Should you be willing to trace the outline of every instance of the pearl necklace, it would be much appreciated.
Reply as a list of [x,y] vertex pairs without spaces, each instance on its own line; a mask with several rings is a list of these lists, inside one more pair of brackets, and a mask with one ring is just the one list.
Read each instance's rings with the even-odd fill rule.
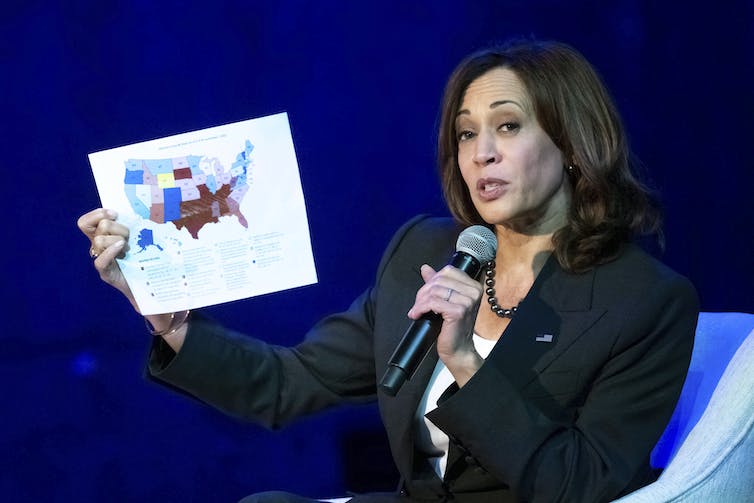
[[518,304],[509,309],[501,307],[498,303],[498,299],[495,297],[496,293],[494,288],[495,284],[495,260],[490,260],[485,265],[485,284],[487,287],[485,291],[488,297],[488,303],[490,304],[490,308],[499,318],[513,318],[518,309]]

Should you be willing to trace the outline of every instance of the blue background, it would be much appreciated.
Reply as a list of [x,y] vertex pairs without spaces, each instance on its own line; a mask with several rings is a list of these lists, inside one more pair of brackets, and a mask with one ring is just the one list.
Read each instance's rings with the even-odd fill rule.
[[617,100],[634,149],[664,197],[667,245],[663,260],[695,282],[705,311],[754,311],[752,160],[754,101],[754,8],[749,0],[707,3],[642,1],[316,2],[5,1],[0,9],[0,92],[3,183],[3,309],[0,354],[3,414],[0,429],[0,500],[12,501],[233,501],[254,491],[284,489],[320,497],[356,490],[393,488],[395,480],[376,413],[372,407],[353,407],[304,419],[277,433],[226,416],[189,398],[173,394],[142,378],[148,339],[142,321],[118,294],[101,283],[90,263],[87,242],[75,227],[77,216],[99,205],[86,154],[103,149],[284,111],[289,113],[306,200],[319,284],[212,308],[210,314],[276,344],[294,344],[320,316],[343,308],[370,283],[381,252],[396,227],[416,213],[446,214],[435,173],[434,146],[440,98],[445,80],[456,63],[470,51],[515,35],[557,39],[573,44],[597,67]]

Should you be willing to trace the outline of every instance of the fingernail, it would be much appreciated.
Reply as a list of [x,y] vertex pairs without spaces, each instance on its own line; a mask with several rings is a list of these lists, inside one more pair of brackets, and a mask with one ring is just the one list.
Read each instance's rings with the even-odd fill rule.
[[114,212],[116,211],[110,209],[106,209],[106,213],[109,218],[113,219],[117,218],[117,212]]
[[125,241],[123,240],[118,240],[120,241],[116,241],[113,245],[114,248],[119,249],[123,247],[125,243]]

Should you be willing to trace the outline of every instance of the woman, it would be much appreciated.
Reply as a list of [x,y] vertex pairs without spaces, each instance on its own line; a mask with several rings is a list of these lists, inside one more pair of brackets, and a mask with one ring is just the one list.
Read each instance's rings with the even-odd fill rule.
[[[659,216],[649,196],[631,173],[621,122],[599,78],[580,54],[564,44],[528,42],[471,55],[454,72],[446,88],[439,137],[439,161],[445,196],[456,221],[416,217],[397,232],[383,256],[374,284],[347,311],[324,319],[295,348],[280,348],[232,332],[199,315],[178,314],[148,317],[156,332],[149,368],[154,378],[179,387],[225,411],[275,428],[299,416],[334,404],[378,399],[394,458],[401,476],[400,494],[356,497],[354,501],[552,501],[583,502],[610,501],[655,479],[648,455],[669,420],[688,369],[698,307],[692,284],[630,244],[635,235],[659,230]],[[413,320],[432,310],[444,318],[437,344],[395,398],[377,392],[377,381],[406,327],[405,312]],[[128,232],[108,210],[99,209],[82,216],[78,225],[89,238],[100,276],[134,301],[113,259],[122,252]],[[497,256],[487,267],[485,285],[444,264],[463,225],[489,224],[498,238]],[[297,500],[275,492],[254,497],[253,501]]]

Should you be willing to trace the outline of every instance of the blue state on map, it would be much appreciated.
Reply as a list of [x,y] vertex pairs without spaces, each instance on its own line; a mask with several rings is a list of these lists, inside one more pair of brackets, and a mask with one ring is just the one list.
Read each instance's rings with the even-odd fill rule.
[[145,228],[140,230],[138,238],[137,243],[140,248],[137,254],[146,250],[148,246],[155,246],[158,250],[163,251],[162,247],[154,242],[153,231],[150,229]]

